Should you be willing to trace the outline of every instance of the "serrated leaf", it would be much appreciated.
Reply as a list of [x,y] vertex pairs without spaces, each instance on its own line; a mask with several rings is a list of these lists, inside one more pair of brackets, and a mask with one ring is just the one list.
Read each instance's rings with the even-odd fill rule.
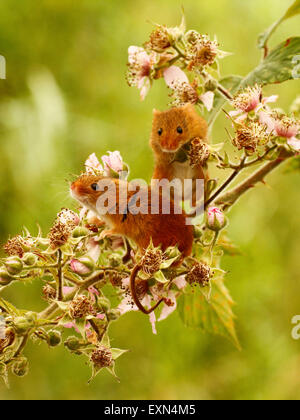
[[286,12],[282,18],[281,18],[269,27],[266,31],[261,34],[260,35],[258,39],[258,46],[260,49],[264,49],[272,35],[280,25],[282,23],[286,20],[295,16],[300,13],[300,0],[296,0],[292,5]]
[[295,69],[295,57],[300,54],[300,37],[293,37],[274,48],[259,66],[246,77],[242,82],[241,87],[247,87],[255,84],[264,85],[278,83],[282,83],[289,80],[294,79],[293,73]]
[[193,292],[183,294],[179,300],[178,305],[178,310],[181,318],[186,326],[196,328],[200,328],[207,332],[228,338],[239,350],[241,348],[236,334],[234,321],[235,317],[232,310],[232,307],[234,303],[227,289],[224,284],[224,273],[218,272],[211,281],[211,292],[209,302],[198,287]]
[[[237,92],[241,83],[243,79],[241,76],[233,75],[231,75],[220,80],[220,84],[225,88],[233,95]],[[214,107],[209,117],[209,125],[212,125],[217,117],[220,111],[227,101],[223,95],[217,92],[216,91],[214,102]]]

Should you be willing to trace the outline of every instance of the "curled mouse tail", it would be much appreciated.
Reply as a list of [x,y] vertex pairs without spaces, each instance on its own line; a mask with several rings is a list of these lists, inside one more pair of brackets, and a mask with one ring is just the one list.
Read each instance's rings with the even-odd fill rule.
[[144,308],[138,297],[136,290],[136,278],[138,274],[141,269],[141,265],[137,264],[133,269],[130,279],[130,284],[131,294],[134,302],[140,311],[144,313],[145,314],[149,314],[153,312],[163,301],[163,299],[160,299],[154,306],[149,309]]

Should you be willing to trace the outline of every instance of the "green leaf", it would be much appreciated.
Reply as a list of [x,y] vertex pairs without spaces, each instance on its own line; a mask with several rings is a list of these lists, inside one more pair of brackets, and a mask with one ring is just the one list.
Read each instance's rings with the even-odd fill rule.
[[124,350],[115,348],[111,348],[112,355],[114,360],[118,359],[120,357],[124,354],[128,352],[130,350]]
[[196,328],[200,328],[207,332],[228,338],[239,350],[241,348],[236,334],[234,321],[235,317],[232,310],[232,307],[234,303],[227,289],[224,284],[224,274],[219,270],[212,279],[210,298],[209,301],[198,286],[193,292],[183,294],[178,303],[178,310],[181,318],[186,326]]
[[163,262],[160,266],[160,268],[161,270],[170,268],[173,264],[174,262],[178,260],[178,256],[175,257],[170,259],[169,259]]
[[[243,79],[241,76],[231,75],[220,80],[220,84],[225,88],[233,95],[237,92],[241,83]],[[214,107],[210,115],[208,123],[211,125],[213,124],[223,106],[226,104],[227,100],[223,95],[218,92],[217,92],[215,96],[214,103]]]
[[288,174],[292,172],[300,172],[300,157],[298,156],[294,158],[289,160],[285,167],[285,171],[284,172]]
[[295,57],[300,54],[300,37],[293,37],[282,43],[272,50],[262,63],[243,80],[241,87],[246,87],[256,84],[264,85],[278,83],[282,83],[289,80],[294,79],[293,73],[295,70]]
[[269,27],[266,31],[261,34],[260,35],[258,39],[258,47],[261,49],[265,48],[269,40],[273,34],[280,25],[282,23],[286,20],[300,14],[300,0],[296,0],[293,4],[287,11],[282,18],[281,18]]
[[164,275],[162,271],[158,271],[153,277],[154,277],[156,281],[160,282],[158,283],[163,283],[163,284],[168,282],[168,281]]

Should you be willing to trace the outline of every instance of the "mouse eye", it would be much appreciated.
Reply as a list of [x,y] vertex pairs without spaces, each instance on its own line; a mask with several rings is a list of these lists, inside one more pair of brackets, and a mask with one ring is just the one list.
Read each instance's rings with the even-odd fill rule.
[[158,135],[161,136],[163,132],[163,130],[161,127],[158,131]]
[[101,190],[100,189],[99,185],[97,183],[93,183],[91,186],[92,190],[97,191]]
[[180,127],[177,127],[177,133],[182,134],[183,132],[183,131],[182,127],[178,126]]

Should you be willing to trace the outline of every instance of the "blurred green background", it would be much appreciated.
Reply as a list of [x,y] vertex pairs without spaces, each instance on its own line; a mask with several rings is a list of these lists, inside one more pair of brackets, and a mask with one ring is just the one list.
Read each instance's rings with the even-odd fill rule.
[[[87,156],[94,151],[100,155],[108,150],[119,150],[131,167],[133,177],[150,179],[153,165],[148,143],[153,108],[165,108],[169,100],[163,81],[158,81],[145,102],[140,103],[137,89],[127,87],[125,77],[128,45],[140,45],[146,41],[153,21],[173,26],[180,22],[182,4],[185,9],[188,27],[218,37],[222,48],[235,54],[222,62],[222,74],[247,74],[260,59],[260,52],[255,48],[257,35],[279,17],[290,4],[290,0],[213,0],[207,1],[183,0],[110,0],[86,0],[80,3],[69,0],[3,0],[0,4],[0,53],[7,59],[7,80],[0,80],[0,241],[4,243],[9,235],[18,234],[24,225],[35,231],[37,221],[47,232],[59,208],[66,206],[77,207],[68,197],[68,181],[72,175],[80,172]],[[237,327],[243,348],[239,353],[227,341],[185,328],[176,313],[158,326],[159,336],[153,336],[147,317],[134,313],[125,316],[112,327],[113,346],[132,349],[118,363],[117,370],[121,384],[104,372],[88,387],[89,371],[83,360],[70,355],[63,348],[51,351],[44,345],[31,345],[26,351],[31,363],[30,374],[23,380],[12,378],[9,391],[0,383],[0,399],[296,399],[300,398],[300,343],[291,339],[291,318],[300,312],[300,261],[299,174],[284,174],[283,168],[268,178],[268,184],[245,196],[231,213],[230,234],[243,251],[243,256],[225,259],[223,267],[229,271],[228,284],[236,303]],[[39,310],[42,304],[40,300],[41,284],[25,287],[14,287],[7,296],[22,307]],[[287,110],[299,91],[299,80],[266,89],[266,93],[275,92],[281,94],[279,104]],[[271,43],[277,43],[291,35],[299,35],[299,18],[294,18],[281,26]],[[226,119],[221,115],[213,135],[213,142],[224,141]]]

